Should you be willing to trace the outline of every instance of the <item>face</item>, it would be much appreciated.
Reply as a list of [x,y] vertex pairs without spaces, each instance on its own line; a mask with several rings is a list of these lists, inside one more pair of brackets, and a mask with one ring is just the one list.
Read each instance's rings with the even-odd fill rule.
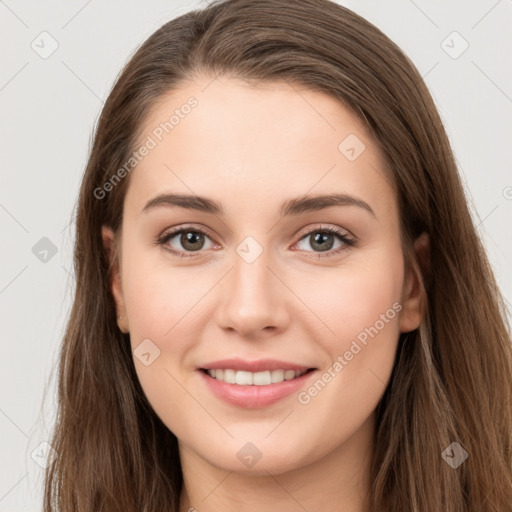
[[[164,96],[144,124],[142,138],[150,149],[132,172],[124,204],[119,266],[111,284],[122,331],[130,333],[136,371],[145,394],[158,416],[179,439],[180,448],[217,467],[236,472],[282,472],[308,465],[346,446],[349,440],[370,423],[390,377],[400,333],[416,329],[421,319],[417,278],[404,272],[396,194],[386,176],[383,155],[358,118],[329,95],[279,83],[256,87],[230,78],[192,82]],[[104,244],[109,248],[114,234],[104,227]],[[172,128],[165,124],[175,112]]]

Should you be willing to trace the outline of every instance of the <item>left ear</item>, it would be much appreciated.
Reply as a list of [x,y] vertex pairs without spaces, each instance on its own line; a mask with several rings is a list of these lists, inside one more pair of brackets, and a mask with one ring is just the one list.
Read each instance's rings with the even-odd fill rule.
[[418,265],[415,261],[409,268],[407,274],[404,279],[404,284],[402,292],[402,309],[400,317],[400,332],[404,333],[412,331],[418,328],[425,314],[425,289],[424,284],[429,272],[430,262],[430,241],[427,233],[422,233],[416,240],[413,245],[417,257]]

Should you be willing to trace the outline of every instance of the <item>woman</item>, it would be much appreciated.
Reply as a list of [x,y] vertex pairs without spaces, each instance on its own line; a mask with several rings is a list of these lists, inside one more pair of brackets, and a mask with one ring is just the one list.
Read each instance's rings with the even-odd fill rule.
[[381,31],[346,8],[327,1],[232,0],[219,2],[166,23],[139,48],[119,77],[102,111],[79,197],[75,253],[76,295],[62,346],[59,389],[59,415],[52,444],[57,454],[46,475],[45,510],[122,511],[304,510],[385,511],[512,511],[512,348],[503,301],[470,215],[448,139],[428,90],[412,63]]

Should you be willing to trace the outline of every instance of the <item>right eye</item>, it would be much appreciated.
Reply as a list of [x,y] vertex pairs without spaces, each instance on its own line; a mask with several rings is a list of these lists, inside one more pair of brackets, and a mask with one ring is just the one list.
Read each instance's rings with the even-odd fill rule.
[[[196,255],[187,253],[199,252],[204,248],[205,242],[205,236],[209,241],[210,239],[207,234],[197,228],[189,227],[178,227],[169,232],[164,233],[158,240],[158,244],[162,245],[172,253],[181,257],[192,257]],[[182,247],[177,247],[169,242],[173,242]]]

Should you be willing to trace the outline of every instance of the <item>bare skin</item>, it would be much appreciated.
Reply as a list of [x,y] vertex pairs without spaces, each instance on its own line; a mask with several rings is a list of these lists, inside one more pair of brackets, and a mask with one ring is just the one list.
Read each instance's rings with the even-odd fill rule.
[[[368,512],[368,473],[373,447],[376,407],[383,394],[392,371],[399,335],[417,328],[422,319],[421,276],[415,272],[405,274],[396,195],[387,178],[382,154],[358,118],[332,97],[284,83],[254,87],[237,79],[208,77],[191,82],[164,96],[144,124],[143,139],[192,95],[199,103],[132,171],[124,205],[120,260],[110,287],[117,305],[119,329],[130,334],[133,349],[148,338],[161,352],[147,367],[136,356],[134,360],[139,380],[154,410],[179,440],[184,481],[179,510],[258,512],[263,510]],[[300,395],[296,392],[270,405],[254,409],[229,404],[212,394],[198,368],[208,362],[231,357],[253,360],[271,358],[317,368]],[[367,203],[373,212],[352,203],[282,217],[279,210],[285,201],[306,195],[349,194]],[[164,204],[142,212],[147,202],[162,193],[202,195],[222,204],[224,216]],[[185,247],[180,233],[160,245],[153,242],[175,226],[205,232]],[[337,146],[351,133],[366,147],[352,162]],[[264,251],[249,264],[236,249],[249,236]],[[352,247],[335,235],[325,233],[324,251],[313,236],[326,227],[336,228],[345,236],[358,242]],[[250,441],[262,456],[250,468],[237,455]],[[378,331],[355,353],[353,342],[372,325]],[[332,378],[316,393],[307,390],[328,372]],[[112,247],[113,232],[104,226],[103,237],[106,248]],[[415,249],[424,251],[429,240],[421,239]],[[332,369],[341,356],[342,370]]]

